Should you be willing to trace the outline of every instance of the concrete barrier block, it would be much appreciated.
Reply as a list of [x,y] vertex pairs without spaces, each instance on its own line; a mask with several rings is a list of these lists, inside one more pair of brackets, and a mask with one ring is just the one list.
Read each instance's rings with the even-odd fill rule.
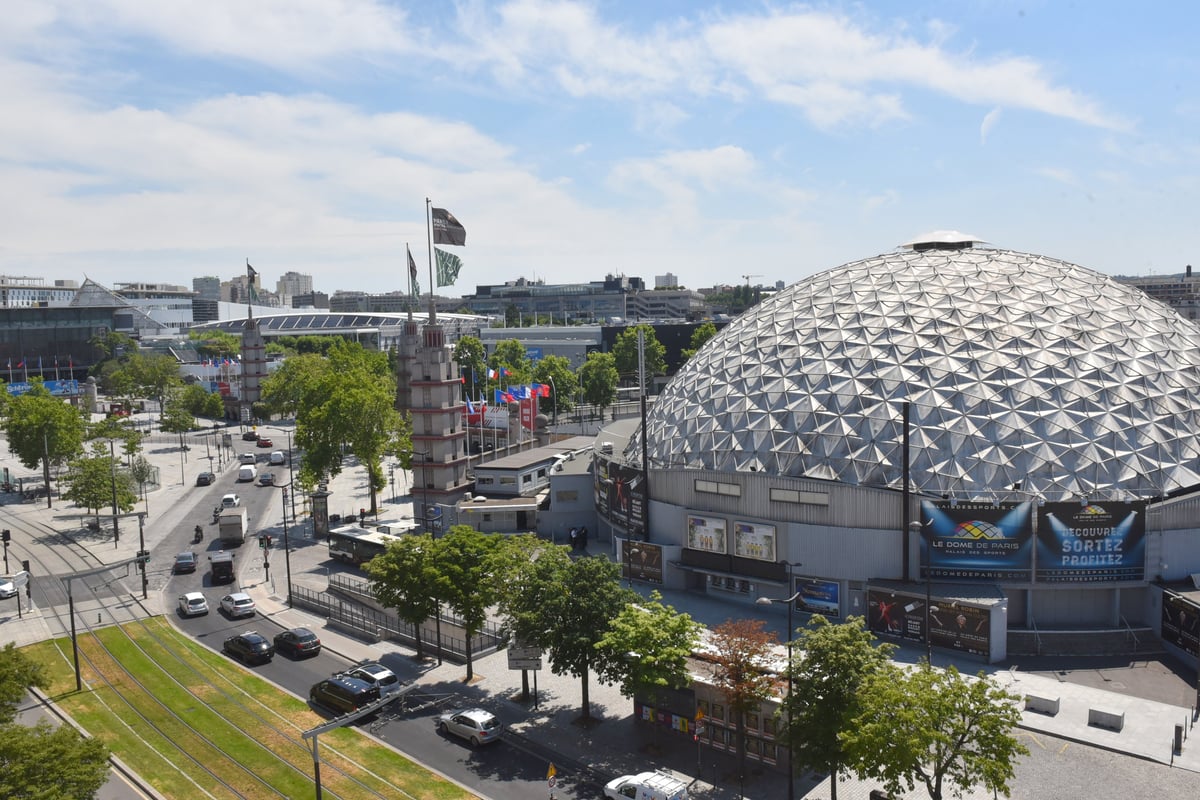
[[1026,694],[1024,699],[1025,701],[1025,710],[1039,713],[1051,716],[1056,716],[1060,709],[1060,698],[1056,696],[1052,697],[1032,694]]
[[1089,726],[1097,727],[1119,732],[1123,729],[1124,719],[1124,713],[1101,709],[1090,708],[1088,722]]

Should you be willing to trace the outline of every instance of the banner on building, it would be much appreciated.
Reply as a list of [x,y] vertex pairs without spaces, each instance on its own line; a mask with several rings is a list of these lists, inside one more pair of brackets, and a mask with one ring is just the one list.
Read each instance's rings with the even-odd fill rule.
[[986,657],[990,655],[990,610],[981,608],[935,600],[930,607],[929,622],[931,641],[932,646],[952,650],[956,650]]
[[735,521],[733,525],[734,531],[734,555],[742,557],[772,562],[776,562],[776,528],[772,525],[739,521]]
[[687,546],[692,549],[723,554],[728,552],[726,537],[726,519],[689,514],[687,518]]
[[1180,595],[1164,590],[1162,598],[1161,639],[1177,647],[1194,657],[1200,657],[1200,605]]
[[840,618],[840,583],[836,581],[797,576],[794,580],[795,585],[791,591],[795,594],[799,594],[797,601],[797,610],[812,614],[820,614],[828,618]]
[[1082,506],[1077,503],[1050,503],[1038,509],[1037,561],[1036,580],[1040,582],[1089,582],[1140,581],[1144,579],[1145,541],[1145,503],[1119,502],[1092,502]]
[[868,593],[868,625],[871,631],[880,636],[913,641],[923,641],[923,598],[885,590],[871,589]]
[[1032,577],[1032,503],[960,503],[921,501],[921,577],[961,580],[998,580],[1028,583]]
[[631,541],[627,539],[622,541],[622,563],[623,577],[627,580],[636,580],[649,583],[662,584],[663,580],[663,547],[642,541]]
[[594,462],[596,509],[599,514],[613,524],[624,529],[630,539],[645,539],[645,483],[642,471],[635,466],[625,465],[597,457]]

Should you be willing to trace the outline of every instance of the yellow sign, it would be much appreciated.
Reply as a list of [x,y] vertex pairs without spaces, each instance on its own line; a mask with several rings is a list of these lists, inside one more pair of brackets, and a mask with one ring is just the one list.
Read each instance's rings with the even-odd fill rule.
[[702,710],[698,709],[694,718],[697,723],[703,720],[705,715]]
[[556,775],[556,769],[554,764],[550,763],[548,767],[547,776],[547,780],[553,779]]

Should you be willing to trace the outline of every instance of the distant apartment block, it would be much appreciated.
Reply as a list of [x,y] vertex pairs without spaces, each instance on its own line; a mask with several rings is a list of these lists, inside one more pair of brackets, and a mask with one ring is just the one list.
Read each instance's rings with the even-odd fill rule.
[[49,283],[44,278],[21,276],[0,276],[0,308],[29,308],[66,306],[72,301],[80,285],[75,281],[65,280],[55,280]]
[[671,289],[679,286],[678,277],[672,273],[666,273],[665,275],[659,276],[655,276],[654,283],[655,289]]
[[1200,314],[1200,277],[1193,276],[1193,267],[1187,264],[1184,273],[1165,276],[1115,276],[1116,281],[1139,288],[1151,297],[1169,305],[1186,318],[1196,320]]
[[217,301],[221,301],[221,279],[217,276],[204,276],[193,278],[192,283],[193,290],[198,300]]

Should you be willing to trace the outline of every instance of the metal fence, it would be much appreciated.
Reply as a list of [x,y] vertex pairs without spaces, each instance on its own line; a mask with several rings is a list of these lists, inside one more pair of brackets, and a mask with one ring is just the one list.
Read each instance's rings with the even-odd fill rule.
[[[411,646],[416,645],[416,627],[394,616],[331,593],[293,584],[290,588],[293,604],[319,613],[332,623],[351,630],[367,638],[382,640],[397,640]],[[449,631],[434,639],[440,639],[440,656],[461,663],[466,661],[466,638]],[[473,638],[472,655],[476,657],[494,652],[502,643],[497,626],[489,622],[487,632],[481,632]],[[461,626],[461,620],[451,615],[442,614],[441,621],[448,626]],[[422,643],[429,649],[438,650],[438,643],[425,636]]]

